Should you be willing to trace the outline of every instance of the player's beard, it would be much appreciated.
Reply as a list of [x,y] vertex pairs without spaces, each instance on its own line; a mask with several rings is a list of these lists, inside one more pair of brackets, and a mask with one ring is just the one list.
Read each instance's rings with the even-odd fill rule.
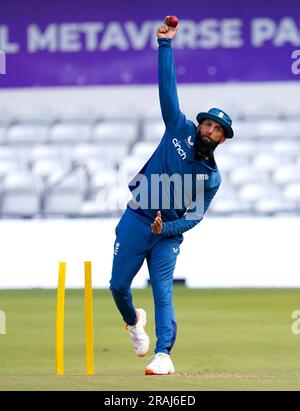
[[205,139],[206,135],[203,134],[199,131],[196,138],[195,147],[196,153],[199,154],[199,151],[202,155],[207,156],[210,158],[213,156],[214,149],[215,150],[219,143],[214,141],[210,139],[210,140]]

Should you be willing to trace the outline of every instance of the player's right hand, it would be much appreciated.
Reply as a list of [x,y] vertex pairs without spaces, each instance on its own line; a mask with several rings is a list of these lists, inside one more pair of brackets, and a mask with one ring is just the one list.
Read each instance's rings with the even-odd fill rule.
[[157,215],[153,223],[154,224],[151,224],[152,233],[157,235],[161,234],[163,228],[163,224],[161,214],[160,210],[159,212],[158,210]]
[[175,28],[171,29],[170,27],[166,25],[162,25],[158,27],[156,33],[158,38],[166,38],[173,39],[175,36],[179,27],[179,23]]

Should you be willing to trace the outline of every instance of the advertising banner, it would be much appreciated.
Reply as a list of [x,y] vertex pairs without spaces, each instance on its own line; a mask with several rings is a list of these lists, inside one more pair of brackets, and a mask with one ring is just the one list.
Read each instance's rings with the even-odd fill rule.
[[297,75],[300,71],[300,9],[298,0],[271,3],[258,0],[198,1],[192,0],[165,2],[157,0],[146,1],[134,0],[113,0],[109,2],[100,0],[55,0],[51,2],[32,0],[0,0],[0,53],[1,60],[0,87],[63,86],[153,84],[157,82],[157,43],[156,28],[163,22],[165,15],[177,15],[180,20],[180,27],[173,43],[178,83],[242,82],[299,80]]

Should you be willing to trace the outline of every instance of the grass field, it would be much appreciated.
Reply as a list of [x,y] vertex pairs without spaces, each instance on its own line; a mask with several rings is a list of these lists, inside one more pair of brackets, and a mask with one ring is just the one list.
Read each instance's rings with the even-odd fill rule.
[[[193,390],[300,390],[300,335],[296,336],[291,333],[291,313],[300,308],[300,289],[244,290],[198,290],[175,286],[174,295],[178,326],[178,336],[172,355],[177,374],[172,376],[143,376],[144,367],[152,360],[148,357],[142,359],[135,357],[126,331],[108,290],[94,290],[95,366],[96,376],[82,376],[85,366],[83,296],[83,290],[66,290],[65,336],[65,376],[56,376],[54,372],[55,362],[54,354],[56,290],[0,291],[0,310],[5,311],[7,319],[6,335],[0,335],[0,390],[116,390],[120,391]],[[135,305],[144,307],[148,313],[148,329],[152,349],[155,343],[153,306],[151,288],[134,291]]]

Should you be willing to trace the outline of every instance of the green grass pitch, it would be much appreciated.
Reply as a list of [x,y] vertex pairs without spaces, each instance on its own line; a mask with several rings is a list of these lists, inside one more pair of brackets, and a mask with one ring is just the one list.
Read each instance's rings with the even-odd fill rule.
[[6,313],[6,335],[0,335],[0,390],[115,390],[119,391],[194,390],[300,390],[300,335],[292,335],[292,312],[300,308],[300,289],[237,289],[197,290],[175,285],[174,296],[178,326],[178,337],[171,356],[176,369],[176,376],[144,376],[144,367],[150,362],[155,342],[153,303],[151,289],[133,290],[135,305],[143,307],[149,312],[147,329],[151,340],[151,350],[148,357],[141,359],[135,356],[129,338],[108,290],[94,290],[94,316],[95,376],[82,375],[85,368],[84,309],[83,290],[66,290],[65,331],[65,376],[55,376],[55,324],[56,290],[0,290],[0,309]]

